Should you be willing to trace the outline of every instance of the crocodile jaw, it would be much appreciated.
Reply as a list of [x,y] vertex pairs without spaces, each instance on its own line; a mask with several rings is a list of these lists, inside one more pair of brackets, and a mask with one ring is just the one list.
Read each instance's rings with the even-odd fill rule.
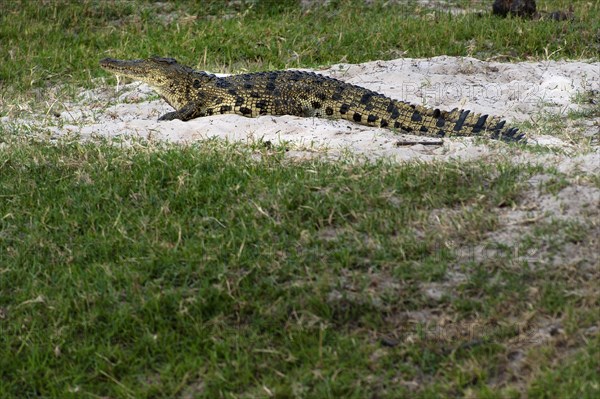
[[172,106],[177,109],[185,105],[175,91],[174,86],[183,86],[189,78],[190,68],[178,64],[176,60],[172,58],[153,57],[148,59],[126,60],[121,60],[110,58],[105,58],[100,61],[100,66],[107,71],[136,80],[144,82],[148,84]]

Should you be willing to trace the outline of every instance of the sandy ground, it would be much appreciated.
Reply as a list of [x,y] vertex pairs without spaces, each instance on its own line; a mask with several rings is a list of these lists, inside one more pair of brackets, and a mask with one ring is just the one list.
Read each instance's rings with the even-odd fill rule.
[[[371,158],[382,156],[403,160],[413,159],[426,160],[454,158],[470,159],[484,156],[497,147],[494,143],[475,145],[472,139],[445,139],[443,145],[397,145],[399,141],[418,142],[427,139],[408,135],[401,135],[385,129],[366,127],[349,122],[288,116],[265,116],[253,119],[235,115],[222,115],[200,118],[186,122],[177,121],[158,122],[157,117],[172,110],[163,100],[146,100],[156,97],[146,84],[133,83],[119,87],[118,93],[113,86],[81,93],[81,101],[74,104],[64,104],[67,109],[55,117],[53,112],[19,119],[2,118],[2,123],[16,123],[46,129],[53,137],[76,134],[84,138],[97,136],[108,137],[134,136],[185,143],[215,137],[230,140],[284,142],[302,153],[320,151],[326,148],[329,156],[348,150]],[[528,121],[535,127],[527,130],[529,142],[570,149],[574,143],[564,140],[565,135],[541,135],[536,127],[546,114],[565,116],[568,111],[581,108],[573,102],[578,94],[600,91],[600,63],[571,62],[563,61],[508,63],[486,62],[471,58],[441,56],[428,59],[401,59],[390,61],[377,61],[356,65],[340,64],[317,72],[380,92],[394,98],[443,109],[462,108],[482,113],[500,116],[513,123]],[[600,128],[600,120],[585,121],[585,135],[597,135]],[[599,153],[595,150],[585,169],[597,169],[593,166],[600,163]]]

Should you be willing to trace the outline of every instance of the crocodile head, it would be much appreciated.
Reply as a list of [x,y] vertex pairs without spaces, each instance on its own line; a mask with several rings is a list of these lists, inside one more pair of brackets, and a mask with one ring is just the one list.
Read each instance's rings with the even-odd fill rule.
[[101,59],[100,66],[106,70],[122,76],[147,83],[172,106],[176,109],[180,109],[192,100],[193,94],[200,86],[202,77],[207,77],[207,74],[195,71],[191,68],[180,64],[173,58],[152,57],[147,59],[131,60],[120,60],[109,58]]

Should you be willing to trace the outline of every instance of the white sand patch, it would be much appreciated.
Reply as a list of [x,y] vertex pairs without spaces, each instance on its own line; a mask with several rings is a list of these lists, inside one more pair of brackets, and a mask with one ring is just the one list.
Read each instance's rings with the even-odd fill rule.
[[[263,140],[275,143],[291,143],[293,148],[310,152],[327,148],[329,156],[347,150],[370,157],[386,156],[401,160],[417,159],[426,160],[455,158],[468,159],[478,158],[503,149],[503,145],[487,144],[474,145],[471,138],[444,139],[442,147],[422,144],[397,146],[399,140],[413,142],[440,140],[400,134],[384,129],[363,126],[346,121],[283,116],[265,116],[253,119],[235,115],[221,115],[199,118],[189,121],[157,121],[158,116],[173,110],[163,100],[151,99],[154,93],[147,85],[134,83],[120,87],[120,92],[107,95],[107,88],[84,92],[79,103],[70,105],[58,118],[50,115],[18,119],[2,118],[2,123],[15,123],[49,130],[53,136],[76,135],[86,138],[97,136],[106,137],[139,137],[185,143],[216,137],[233,141]],[[464,108],[479,113],[500,116],[510,123],[529,121],[534,124],[546,112],[565,115],[567,111],[581,108],[573,100],[576,95],[592,91],[600,91],[600,63],[560,61],[508,63],[486,62],[471,58],[441,56],[428,59],[401,59],[390,61],[376,61],[357,65],[341,64],[317,72],[380,92],[393,98],[443,109]],[[568,148],[569,144],[555,136],[536,136],[535,130],[527,132],[530,141],[545,145]],[[583,170],[597,170],[593,164],[600,164],[597,152],[587,158]],[[595,120],[591,128],[598,128],[599,124]]]

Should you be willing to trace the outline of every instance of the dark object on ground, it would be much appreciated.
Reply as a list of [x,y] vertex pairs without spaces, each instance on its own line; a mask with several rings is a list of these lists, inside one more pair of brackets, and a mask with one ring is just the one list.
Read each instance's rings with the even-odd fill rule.
[[495,0],[492,6],[492,14],[506,17],[509,15],[528,19],[541,20],[549,19],[559,21],[572,20],[574,17],[573,7],[572,6],[566,11],[559,10],[552,12],[537,12],[535,0]]
[[534,0],[495,0],[492,7],[493,14],[498,15],[505,17],[509,14],[515,16],[527,18],[533,18],[536,13],[536,4]]

